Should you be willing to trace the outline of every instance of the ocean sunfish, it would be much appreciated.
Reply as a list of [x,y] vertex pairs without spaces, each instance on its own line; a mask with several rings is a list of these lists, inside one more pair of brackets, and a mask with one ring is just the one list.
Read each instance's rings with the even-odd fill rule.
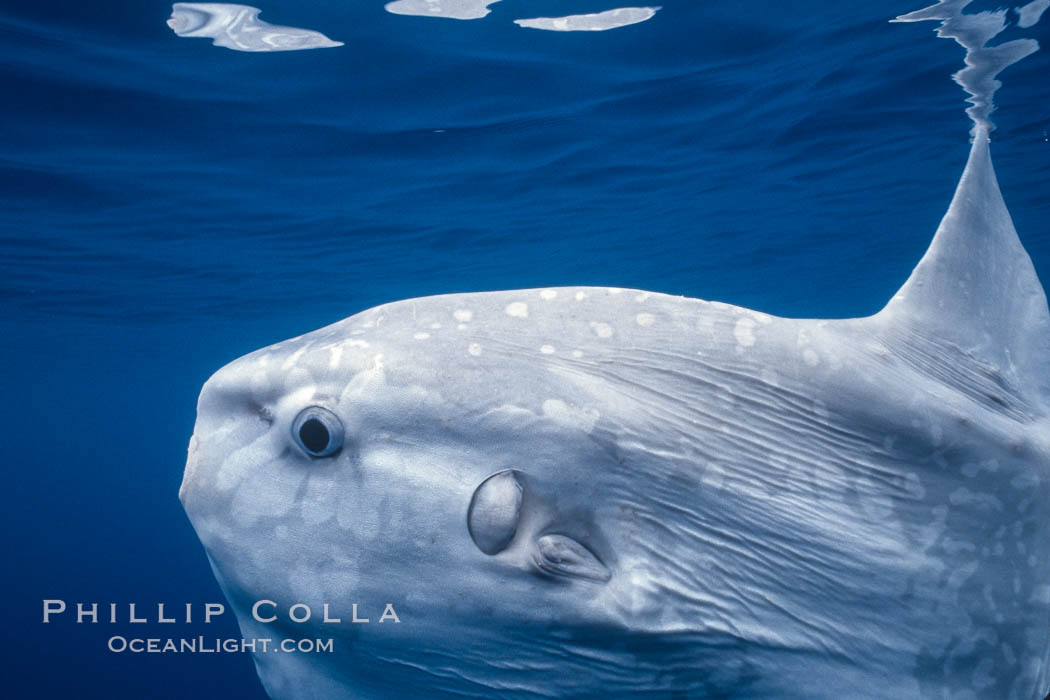
[[332,639],[324,653],[254,653],[255,665],[268,694],[280,700],[417,697],[970,698],[1033,700],[1050,690],[1050,502],[1050,317],[1044,292],[1002,200],[990,158],[987,131],[979,127],[956,194],[924,258],[881,312],[866,318],[827,321],[780,318],[726,304],[626,289],[578,287],[435,296],[386,304],[238,359],[215,373],[202,389],[180,497],[247,638]]

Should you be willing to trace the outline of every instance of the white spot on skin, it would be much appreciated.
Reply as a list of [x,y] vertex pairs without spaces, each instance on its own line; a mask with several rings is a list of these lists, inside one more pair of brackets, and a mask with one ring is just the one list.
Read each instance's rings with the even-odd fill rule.
[[923,499],[926,495],[926,491],[916,473],[908,473],[905,478],[904,489],[911,497],[917,500]]
[[371,346],[367,342],[362,340],[356,339],[352,339],[345,342],[345,346],[351,347],[368,348]]
[[972,680],[973,687],[980,691],[984,691],[991,687],[995,684],[995,678],[991,675],[994,668],[995,661],[990,658],[983,658],[977,665],[973,673]]
[[457,330],[461,330],[460,331],[468,329],[466,324],[458,324],[457,326]]
[[250,388],[253,396],[265,396],[271,385],[269,375],[265,372],[257,372],[252,377],[250,381]]
[[1009,644],[1004,643],[1001,648],[1005,659],[1008,665],[1013,666],[1016,662],[1016,655],[1012,648]]
[[653,325],[656,319],[652,314],[646,313],[639,313],[635,319],[638,325],[645,327],[649,327]]
[[543,345],[540,349],[541,353],[546,354],[552,354],[555,352],[555,348],[550,345]]
[[330,353],[329,368],[333,370],[338,368],[341,362],[343,350],[342,346],[334,346],[328,349]]
[[588,433],[592,431],[599,417],[599,413],[592,409],[583,409],[575,405],[570,405],[558,399],[550,399],[543,402],[542,407],[543,414],[550,419],[564,426],[578,429]]
[[772,319],[769,315],[759,312],[755,311],[751,311],[751,316],[761,324],[766,325],[771,323]]
[[1023,491],[1033,491],[1037,489],[1039,485],[1039,479],[1035,474],[1029,473],[1023,473],[1010,481],[1010,485],[1015,489]]
[[453,316],[455,320],[462,323],[466,323],[471,321],[473,317],[473,312],[469,310],[464,309],[461,309],[454,311]]
[[581,301],[587,297],[586,293],[582,291],[577,291],[574,297],[576,301]]
[[520,318],[524,318],[528,317],[528,308],[526,303],[522,302],[512,302],[506,306],[505,311],[506,314],[512,317]]
[[477,343],[473,343],[468,346],[468,353],[473,356],[480,356],[482,350],[481,346]]
[[980,510],[987,511],[1002,511],[1003,507],[1002,503],[995,495],[979,492],[974,492],[961,487],[949,494],[949,501],[953,506],[975,507]]
[[252,467],[257,464],[267,464],[271,461],[272,441],[268,436],[264,436],[232,452],[221,462],[216,477],[215,485],[220,492],[228,491],[240,483],[248,474],[252,473]]
[[418,332],[414,334],[413,338],[417,340],[424,340],[430,338],[430,334],[425,332]]
[[441,328],[442,327],[440,323],[432,323],[430,327],[433,330],[437,330]]
[[978,561],[972,561],[961,565],[952,572],[949,576],[947,582],[948,587],[952,590],[957,591],[975,574],[979,567]]
[[624,291],[620,288],[609,288],[608,291],[610,295],[618,295]]
[[591,322],[590,326],[596,335],[601,338],[610,338],[613,334],[613,329],[609,324],[600,322]]
[[578,350],[574,350],[573,352],[572,350],[572,356],[575,358],[581,358],[583,355],[582,351]]
[[540,297],[544,300],[549,301],[555,299],[557,296],[557,291],[550,289],[545,289],[540,292]]
[[331,488],[330,483],[318,480],[307,480],[305,496],[300,500],[300,513],[303,520],[307,525],[316,526],[329,520],[334,514],[336,494]]
[[807,348],[803,353],[803,359],[806,364],[811,367],[815,367],[819,362],[819,356],[814,350]]
[[750,318],[742,318],[737,321],[734,327],[733,333],[738,345],[742,347],[749,347],[755,345],[755,338],[754,333],[755,321]]
[[[970,478],[974,478],[982,471],[987,471],[993,473],[997,472],[999,467],[997,460],[993,459],[975,463],[966,463],[960,468],[963,475]],[[937,444],[940,444],[943,439],[943,430],[938,441]]]
[[1030,600],[1032,602],[1044,605],[1050,605],[1050,585],[1045,584],[1041,584],[1034,587]]
[[282,363],[281,370],[289,370],[295,365],[305,352],[306,348],[304,347],[297,350]]
[[938,423],[931,423],[930,430],[932,443],[933,441],[934,446],[939,446],[943,444],[943,429]]

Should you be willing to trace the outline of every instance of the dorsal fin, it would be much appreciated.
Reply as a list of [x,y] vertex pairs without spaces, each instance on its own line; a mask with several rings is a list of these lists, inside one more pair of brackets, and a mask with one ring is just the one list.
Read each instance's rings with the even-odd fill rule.
[[879,319],[917,341],[927,338],[941,345],[948,343],[978,361],[996,368],[1004,381],[1019,394],[1032,398],[1035,391],[1044,405],[1050,397],[1050,321],[1046,297],[1029,256],[1021,244],[1001,194],[991,160],[987,129],[976,129],[969,159],[952,201],[929,248],[902,288],[878,315]]

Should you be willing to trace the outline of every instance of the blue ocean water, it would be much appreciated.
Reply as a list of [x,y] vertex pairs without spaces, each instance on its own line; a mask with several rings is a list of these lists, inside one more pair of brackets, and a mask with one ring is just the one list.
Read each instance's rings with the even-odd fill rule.
[[[42,599],[173,607],[224,600],[176,496],[200,385],[216,368],[241,354],[391,300],[447,292],[584,284],[631,287],[725,301],[785,316],[855,317],[877,311],[917,263],[947,205],[969,150],[964,94],[948,77],[962,66],[962,48],[934,36],[932,23],[890,24],[888,20],[925,3],[667,2],[651,21],[603,33],[554,33],[519,28],[513,18],[601,11],[611,6],[594,0],[499,1],[486,19],[470,21],[394,16],[378,2],[265,2],[263,20],[320,30],[346,46],[325,50],[263,54],[238,53],[174,35],[165,24],[171,4],[147,0],[86,3],[0,5],[0,82],[4,97],[0,169],[0,370],[6,487],[0,517],[8,536],[6,654],[16,698],[263,698],[248,655],[113,654],[105,648],[110,635],[165,636],[165,625],[41,623]],[[992,152],[1005,200],[1042,280],[1050,279],[1050,56],[1046,49],[1004,71]],[[177,635],[235,636],[229,613],[217,623],[178,625]],[[1050,49],[1050,20],[1029,29],[1010,28],[1000,39],[1028,36]]]

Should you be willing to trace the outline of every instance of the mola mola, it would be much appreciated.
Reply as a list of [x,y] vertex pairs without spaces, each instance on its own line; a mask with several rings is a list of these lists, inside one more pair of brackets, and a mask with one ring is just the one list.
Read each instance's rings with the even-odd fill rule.
[[882,311],[868,318],[826,321],[779,318],[722,303],[631,290],[581,287],[436,296],[386,304],[238,359],[212,375],[202,389],[180,497],[247,638],[333,640],[319,653],[254,652],[265,691],[277,699],[414,697],[965,698],[1033,700],[1050,689],[1050,321],[1045,294],[1015,231],[995,180],[986,129],[977,130],[959,187],[927,253]]

